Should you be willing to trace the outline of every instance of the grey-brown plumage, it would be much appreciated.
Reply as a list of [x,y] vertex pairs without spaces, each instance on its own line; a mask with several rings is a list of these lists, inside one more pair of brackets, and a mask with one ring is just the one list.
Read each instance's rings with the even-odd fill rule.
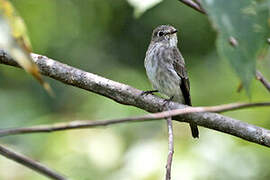
[[[168,96],[174,101],[182,103],[191,106],[190,89],[189,79],[185,65],[184,59],[181,54],[177,46],[177,38],[176,34],[177,30],[173,27],[168,25],[161,25],[154,29],[152,34],[152,38],[150,44],[146,53],[145,62],[144,62],[146,70],[147,75],[154,88],[158,90],[159,92]],[[193,138],[199,138],[199,132],[196,124],[190,123]]]

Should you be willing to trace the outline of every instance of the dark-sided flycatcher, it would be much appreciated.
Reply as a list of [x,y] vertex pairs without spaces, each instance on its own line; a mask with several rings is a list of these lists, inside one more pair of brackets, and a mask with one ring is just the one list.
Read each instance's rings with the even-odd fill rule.
[[[177,31],[174,27],[167,25],[162,25],[154,29],[152,34],[152,38],[146,54],[144,65],[145,65],[147,75],[154,88],[161,93],[166,95],[172,99],[172,101],[179,102],[191,106],[190,87],[189,80],[184,60],[177,46],[177,37],[176,33]],[[190,123],[191,132],[194,138],[199,138],[199,133],[197,125],[193,123]]]

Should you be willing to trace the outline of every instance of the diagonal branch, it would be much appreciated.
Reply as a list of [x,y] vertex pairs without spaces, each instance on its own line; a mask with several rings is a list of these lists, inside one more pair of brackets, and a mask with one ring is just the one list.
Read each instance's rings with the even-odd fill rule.
[[[127,85],[107,79],[61,63],[43,56],[35,54],[32,54],[32,58],[39,67],[42,74],[50,77],[64,83],[96,93],[109,98],[119,103],[134,106],[149,112],[159,112],[163,107],[164,99],[151,95],[142,96],[142,91],[139,90]],[[270,132],[268,130],[228,117],[219,114],[206,112],[192,112],[194,113],[180,115],[173,118],[178,121],[187,122],[185,121],[193,122],[201,126],[236,136],[246,140],[267,146],[270,146]],[[18,67],[17,63],[5,53],[0,50],[0,63]],[[168,102],[168,109],[182,109],[186,107],[185,105],[174,102]]]
[[256,72],[256,76],[257,80],[261,81],[261,82],[270,93],[270,82],[268,82],[266,78],[263,76],[261,72],[257,70]]
[[0,146],[0,154],[5,157],[25,166],[37,172],[46,176],[51,179],[58,180],[66,180],[68,179],[58,173],[42,164],[31,159],[25,156],[11,150],[1,145]]
[[203,14],[206,14],[205,10],[203,9],[199,1],[198,0],[195,2],[192,0],[179,0],[179,1],[188,6]]

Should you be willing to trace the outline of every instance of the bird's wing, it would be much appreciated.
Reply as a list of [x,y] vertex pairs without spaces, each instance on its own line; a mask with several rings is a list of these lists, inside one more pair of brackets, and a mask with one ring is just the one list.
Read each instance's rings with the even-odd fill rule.
[[[185,102],[185,104],[191,106],[190,88],[189,77],[188,79],[187,69],[186,71],[184,60],[180,52],[177,48],[172,48],[174,49],[170,49],[169,52],[170,53],[168,57],[169,57],[170,61],[172,64],[174,69],[178,75],[181,79],[180,89],[181,89]],[[190,122],[190,126],[193,138],[199,138],[199,131],[197,126],[194,122]],[[168,47],[167,49],[169,49]]]
[[185,102],[185,104],[186,104],[190,106],[193,104],[191,104],[190,89],[190,84],[187,71],[185,65],[184,59],[181,54],[179,50],[177,48],[173,48],[171,52],[171,56],[173,60],[173,65],[174,69],[177,73],[178,75],[181,79],[180,89],[181,89]]

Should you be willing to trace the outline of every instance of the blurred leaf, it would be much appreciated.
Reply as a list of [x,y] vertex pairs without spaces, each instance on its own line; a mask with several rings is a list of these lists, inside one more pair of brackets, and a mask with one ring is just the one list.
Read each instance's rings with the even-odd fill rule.
[[14,8],[10,2],[6,0],[0,0],[1,6],[1,12],[7,20],[8,23],[11,28],[12,34],[15,39],[20,43],[20,45],[30,51],[32,50],[30,41],[28,37],[27,30],[23,20],[16,12]]
[[127,0],[130,5],[134,7],[134,16],[137,18],[141,16],[144,12],[153,7],[162,1],[163,0]]
[[269,15],[269,10],[267,4],[264,5],[253,0],[221,0],[217,1],[213,0],[203,0],[202,4],[204,8],[208,12],[209,17],[219,34],[217,42],[217,47],[219,55],[223,58],[229,61],[236,72],[240,78],[246,91],[250,94],[249,88],[251,81],[255,76],[256,62],[256,58],[258,57],[258,53],[262,50],[265,44],[267,37],[269,33],[269,26],[267,22]]
[[0,0],[0,30],[1,28],[0,35],[0,48],[4,49],[5,51],[17,61],[19,65],[29,73],[33,75],[42,85],[47,92],[51,95],[53,95],[53,93],[48,83],[47,83],[42,79],[41,75],[37,66],[33,61],[30,55],[31,49],[30,41],[27,35],[26,27],[24,23],[22,17],[18,16],[15,10],[9,1],[5,0]]

